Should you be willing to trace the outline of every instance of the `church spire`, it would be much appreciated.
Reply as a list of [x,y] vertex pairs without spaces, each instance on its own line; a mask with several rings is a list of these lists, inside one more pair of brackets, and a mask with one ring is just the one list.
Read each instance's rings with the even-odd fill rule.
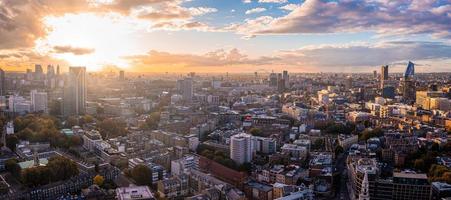
[[361,189],[360,191],[359,198],[357,199],[362,200],[368,200],[370,199],[369,192],[369,187],[368,174],[365,170],[364,178],[361,185]]

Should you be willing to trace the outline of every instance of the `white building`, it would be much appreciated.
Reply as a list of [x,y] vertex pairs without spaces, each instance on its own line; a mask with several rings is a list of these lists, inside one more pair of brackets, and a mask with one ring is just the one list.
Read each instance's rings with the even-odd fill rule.
[[155,199],[148,186],[131,186],[129,187],[125,187],[117,188],[116,191],[116,195],[118,200],[151,200]]
[[30,112],[31,112],[31,102],[24,98],[25,97],[14,95],[13,95],[9,97],[9,111],[11,112],[23,114]]
[[187,173],[189,170],[194,169],[199,169],[199,157],[194,155],[188,155],[190,156],[186,156],[180,159],[171,161],[171,174],[174,176],[178,176],[184,173]]
[[299,146],[294,144],[284,144],[281,148],[282,153],[287,155],[290,156],[291,160],[304,160],[307,156],[308,152],[307,148],[303,146]]
[[238,164],[242,164],[248,162],[250,162],[252,159],[253,148],[251,136],[250,134],[242,133],[241,133],[231,137],[230,144],[230,158],[233,160]]
[[30,92],[31,102],[31,110],[34,112],[42,112],[47,113],[48,109],[48,100],[47,93],[45,92],[38,92],[37,90],[33,90]]
[[103,141],[101,136],[99,132],[95,130],[90,130],[92,131],[87,131],[83,136],[83,147],[88,150],[90,151],[94,151],[96,147],[96,143]]

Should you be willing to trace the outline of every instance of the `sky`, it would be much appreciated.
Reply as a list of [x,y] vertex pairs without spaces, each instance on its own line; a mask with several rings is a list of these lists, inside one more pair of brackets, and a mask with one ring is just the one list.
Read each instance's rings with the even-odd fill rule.
[[370,72],[377,69],[382,65],[390,65],[391,72],[403,72],[409,60],[415,63],[417,72],[451,72],[451,0],[282,0],[12,0],[0,0],[0,68],[17,71],[33,68],[34,64],[72,66],[86,66],[88,70],[95,71],[112,66],[135,72],[267,72],[285,70],[292,72]]

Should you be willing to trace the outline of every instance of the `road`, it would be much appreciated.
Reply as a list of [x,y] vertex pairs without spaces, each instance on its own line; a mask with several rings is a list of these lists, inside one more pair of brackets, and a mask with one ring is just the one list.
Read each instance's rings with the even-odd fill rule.
[[346,161],[348,153],[346,152],[339,155],[336,160],[336,164],[335,166],[337,171],[340,175],[340,183],[337,189],[337,194],[335,198],[335,199],[342,200],[351,200],[348,190],[347,177]]

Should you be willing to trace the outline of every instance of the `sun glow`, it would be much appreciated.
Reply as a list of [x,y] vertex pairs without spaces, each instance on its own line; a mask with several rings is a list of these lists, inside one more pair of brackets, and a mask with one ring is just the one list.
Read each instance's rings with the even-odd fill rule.
[[[40,41],[37,46],[37,51],[46,51],[56,58],[66,60],[70,65],[79,66],[85,66],[92,71],[98,70],[104,66],[108,65],[112,65],[124,68],[129,67],[129,63],[123,59],[124,56],[143,53],[147,50],[140,42],[140,36],[139,31],[144,32],[148,24],[145,22],[115,14],[106,14],[102,15],[94,14],[67,14],[67,15],[56,17],[51,16],[44,19],[45,23],[49,28],[49,33],[47,37]],[[53,49],[58,46],[87,49],[92,50],[88,53],[58,52]]]

